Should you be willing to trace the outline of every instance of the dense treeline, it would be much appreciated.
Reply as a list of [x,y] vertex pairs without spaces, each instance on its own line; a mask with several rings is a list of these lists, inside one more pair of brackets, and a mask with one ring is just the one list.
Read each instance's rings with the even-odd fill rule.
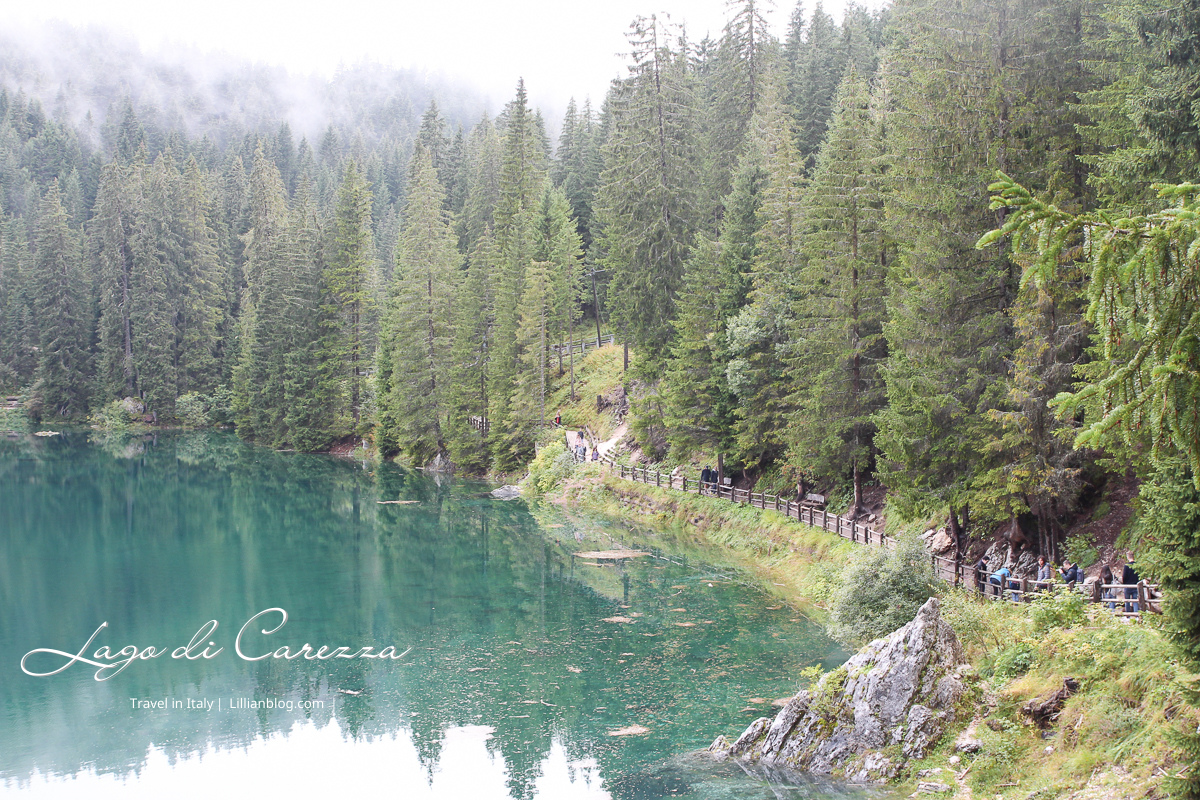
[[819,7],[792,11],[783,42],[773,38],[760,0],[739,0],[720,36],[695,42],[663,17],[638,18],[630,29],[629,76],[613,83],[600,108],[571,103],[555,144],[521,86],[499,115],[452,129],[434,101],[419,119],[366,129],[361,118],[332,120],[315,148],[280,119],[259,132],[196,136],[130,100],[112,112],[97,136],[18,91],[0,93],[0,381],[42,418],[78,417],[130,396],[158,420],[197,416],[231,421],[244,437],[275,446],[315,451],[351,437],[373,437],[380,449],[424,463],[439,457],[471,470],[515,468],[531,457],[551,377],[567,376],[575,365],[553,347],[602,321],[633,350],[634,430],[644,450],[657,456],[712,453],[725,469],[775,470],[798,481],[846,482],[858,506],[867,479],[887,484],[892,509],[909,518],[945,514],[954,529],[1004,522],[1024,529],[1041,551],[1056,557],[1064,519],[1078,503],[1098,453],[1072,447],[1072,435],[1096,419],[1094,406],[1058,414],[1052,400],[1104,371],[1083,255],[1084,237],[1064,245],[1052,280],[1021,280],[1037,248],[975,244],[1011,219],[1005,205],[992,207],[988,187],[1000,171],[1068,213],[1137,214],[1157,209],[1153,184],[1194,175],[1197,158],[1195,16],[1173,15],[1161,0],[1043,2],[1039,0],[899,1],[881,13],[852,6],[839,24]]

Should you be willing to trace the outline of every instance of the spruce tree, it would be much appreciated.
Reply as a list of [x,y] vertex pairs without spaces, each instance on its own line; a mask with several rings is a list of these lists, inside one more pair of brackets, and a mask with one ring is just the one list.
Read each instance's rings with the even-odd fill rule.
[[35,310],[38,316],[40,333],[35,392],[42,418],[79,416],[88,408],[89,343],[92,324],[91,307],[82,268],[82,246],[80,232],[72,229],[56,181],[52,180],[39,208],[35,258],[33,264]]
[[340,351],[347,377],[349,410],[357,434],[363,433],[365,392],[374,341],[374,313],[376,297],[377,271],[374,254],[372,226],[372,195],[370,187],[354,161],[350,160],[346,166],[338,193],[332,221],[324,282],[329,292],[328,299],[341,322],[341,343],[330,342],[331,349]]
[[605,148],[605,167],[595,209],[602,230],[598,242],[602,265],[611,271],[610,289],[614,315],[630,344],[639,348],[641,356],[653,363],[663,356],[673,334],[671,322],[695,228],[698,163],[694,124],[695,106],[686,54],[672,49],[671,30],[657,17],[636,19],[628,38],[632,46],[630,76],[615,87],[609,100],[610,128]]
[[389,381],[378,388],[381,422],[379,437],[419,464],[447,450],[444,427],[446,420],[446,394],[450,371],[454,285],[459,273],[460,260],[450,220],[444,206],[445,196],[429,153],[419,145],[414,157],[408,197],[404,210],[404,225],[397,249],[397,264],[382,333],[381,349],[390,363]]
[[837,94],[834,113],[801,209],[805,230],[802,248],[806,263],[800,276],[806,291],[797,308],[792,370],[799,390],[792,401],[797,410],[788,429],[793,461],[823,476],[849,472],[854,490],[852,513],[861,510],[863,479],[874,461],[875,414],[887,400],[881,367],[887,354],[882,329],[886,317],[885,294],[886,252],[883,241],[882,151],[878,125],[871,107],[868,85],[852,67]]

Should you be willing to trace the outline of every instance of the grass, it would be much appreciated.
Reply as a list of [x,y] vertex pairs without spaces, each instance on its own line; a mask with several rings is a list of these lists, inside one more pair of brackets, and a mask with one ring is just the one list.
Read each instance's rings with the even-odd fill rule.
[[610,438],[618,426],[614,409],[597,410],[596,398],[600,395],[606,395],[623,382],[623,352],[620,345],[609,345],[602,348],[589,350],[581,360],[577,353],[575,359],[575,383],[576,397],[573,402],[570,397],[570,372],[568,362],[564,356],[564,370],[560,376],[557,372],[557,358],[551,371],[552,388],[548,393],[546,404],[547,419],[552,419],[557,411],[561,410],[564,428],[571,430],[589,429],[603,440]]
[[673,535],[692,538],[724,548],[736,556],[743,565],[767,579],[784,594],[806,605],[821,604],[827,601],[839,584],[842,567],[859,546],[825,531],[800,524],[780,513],[759,510],[721,500],[624,481],[609,474],[600,464],[590,464],[576,470],[574,474],[548,496],[550,500],[569,507],[586,507],[614,517],[632,518],[649,525],[669,529]]
[[[920,769],[942,767],[962,775],[977,797],[1013,800],[1064,798],[1088,784],[1097,787],[1097,798],[1167,798],[1166,778],[1181,768],[1175,734],[1198,728],[1200,714],[1185,703],[1184,683],[1192,678],[1181,667],[1157,616],[1129,623],[1090,605],[1082,610],[1052,597],[1036,608],[984,601],[961,589],[946,588],[942,593],[944,617],[954,629],[977,676],[973,693],[981,751],[952,766],[954,730],[928,758],[908,766],[911,777]],[[745,568],[771,582],[780,596],[799,607],[825,604],[841,582],[842,570],[860,546],[771,512],[621,480],[594,464],[578,469],[548,496],[564,506],[593,508],[607,515],[633,519],[724,548]],[[1024,704],[1058,690],[1069,676],[1081,686],[1066,702],[1053,726],[1043,733],[1020,711]]]
[[[1092,606],[1082,620],[1063,617],[1063,626],[1047,625],[1045,617],[1013,604],[982,601],[966,592],[953,590],[944,597],[944,616],[957,633],[969,661],[978,669],[987,701],[980,714],[990,726],[980,726],[981,753],[966,759],[971,767],[969,782],[976,793],[1005,798],[1056,798],[1079,789],[1095,776],[1119,766],[1130,774],[1121,797],[1165,797],[1164,779],[1179,768],[1175,733],[1196,729],[1200,716],[1184,702],[1184,682],[1192,677],[1181,670],[1173,647],[1155,616],[1129,623]],[[1060,689],[1066,677],[1077,680],[1081,688],[1066,701],[1057,720],[1043,734],[1020,710],[1025,704]],[[943,766],[951,754],[945,745],[941,753],[920,766]]]

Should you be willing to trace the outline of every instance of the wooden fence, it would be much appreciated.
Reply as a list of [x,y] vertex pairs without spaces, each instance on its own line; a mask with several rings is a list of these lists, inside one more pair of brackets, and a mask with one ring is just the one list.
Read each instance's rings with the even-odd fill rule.
[[[802,523],[834,533],[840,537],[863,545],[889,547],[896,543],[895,539],[862,523],[830,513],[816,504],[714,483],[703,484],[698,479],[662,473],[656,470],[619,464],[606,455],[602,460],[616,476],[632,481],[712,497],[756,508],[774,510]],[[940,580],[972,590],[991,599],[1022,603],[1031,601],[1036,594],[1054,589],[1055,584],[1043,585],[1032,579],[1011,579],[1004,588],[989,582],[989,575],[975,575],[975,570],[958,559],[929,554],[934,575]],[[1161,597],[1157,597],[1156,587],[1143,581],[1136,585],[1113,584],[1102,586],[1098,583],[1063,586],[1056,586],[1083,593],[1089,602],[1100,603],[1123,616],[1136,616],[1143,610],[1161,614]],[[1125,590],[1136,590],[1136,598],[1124,598]],[[1103,596],[1106,589],[1112,591],[1118,597],[1107,598]]]
[[552,344],[551,349],[557,356],[560,352],[564,357],[572,353],[585,354],[588,349],[593,349],[615,343],[615,338],[614,334],[610,333],[602,336],[582,339],[561,344]]

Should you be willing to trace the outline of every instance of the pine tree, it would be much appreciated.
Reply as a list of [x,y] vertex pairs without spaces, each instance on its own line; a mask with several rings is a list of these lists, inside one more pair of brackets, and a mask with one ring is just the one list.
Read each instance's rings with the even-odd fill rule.
[[507,109],[507,124],[499,185],[499,198],[493,214],[500,271],[495,279],[493,348],[489,372],[489,422],[494,442],[494,456],[500,468],[510,468],[532,451],[531,427],[510,405],[514,390],[529,362],[522,355],[522,342],[519,337],[522,300],[525,294],[525,273],[534,259],[537,240],[536,213],[546,180],[544,151],[528,106],[523,81],[518,84],[517,96]]
[[493,316],[492,278],[496,275],[499,258],[490,230],[485,229],[468,260],[466,273],[460,277],[456,288],[452,328],[454,338],[451,350],[450,373],[447,395],[447,437],[451,460],[460,468],[481,472],[488,465],[488,454],[485,437],[471,422],[471,418],[489,420],[488,384]]
[[357,434],[366,420],[363,414],[364,393],[374,338],[373,331],[377,276],[374,254],[371,211],[372,197],[370,187],[354,161],[350,160],[347,164],[339,190],[331,229],[325,283],[329,291],[329,301],[341,319],[342,343],[334,349],[342,350],[348,385],[349,410]]
[[390,362],[389,384],[379,386],[381,418],[380,439],[396,446],[416,463],[424,463],[432,456],[445,453],[446,392],[449,379],[454,289],[460,261],[450,220],[444,206],[445,196],[429,153],[419,146],[414,154],[413,174],[404,211],[405,224],[399,240],[395,277],[390,295],[381,348]]
[[672,320],[695,225],[698,159],[694,142],[694,106],[685,53],[671,50],[669,29],[658,17],[638,18],[629,36],[632,47],[630,77],[616,86],[609,102],[610,128],[605,150],[605,167],[595,209],[602,230],[598,244],[602,253],[602,265],[611,271],[610,289],[614,316],[630,342],[640,349],[640,355],[652,362],[662,357],[673,334]]
[[71,228],[68,215],[63,207],[57,181],[52,180],[39,208],[35,258],[33,264],[35,310],[39,319],[40,336],[35,391],[40,403],[42,417],[70,417],[82,414],[88,407],[89,351],[90,330],[92,325],[91,308],[82,269],[81,233]]
[[789,427],[794,460],[822,476],[850,472],[854,489],[853,511],[861,510],[863,478],[874,462],[874,416],[887,400],[881,368],[887,352],[882,330],[886,316],[885,297],[886,252],[882,232],[883,215],[881,141],[866,82],[851,68],[835,99],[835,110],[801,209],[806,231],[802,247],[806,263],[800,277],[806,290],[797,312],[792,382],[803,387],[792,400],[797,410]]

